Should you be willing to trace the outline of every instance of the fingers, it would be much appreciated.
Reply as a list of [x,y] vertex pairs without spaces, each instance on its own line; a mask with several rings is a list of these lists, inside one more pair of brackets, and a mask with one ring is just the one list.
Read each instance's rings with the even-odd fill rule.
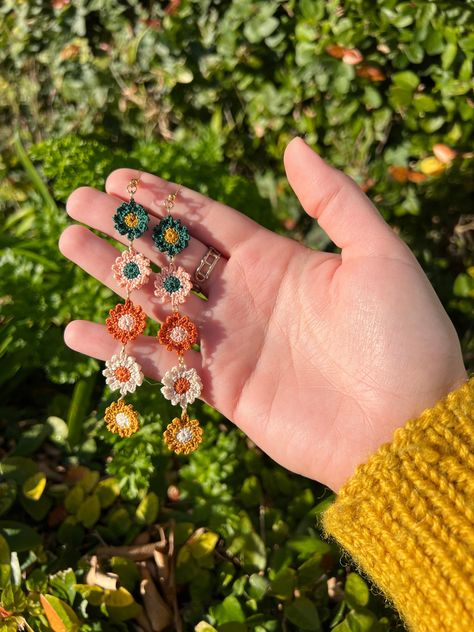
[[385,253],[400,241],[369,200],[352,180],[341,172],[331,167],[306,144],[302,139],[297,137],[290,142],[285,151],[284,162],[289,182],[307,213],[318,220],[319,224],[337,246],[343,249],[344,254],[365,255]]
[[[113,216],[121,201],[90,187],[82,187],[75,190],[67,200],[66,208],[69,215],[73,218],[112,237],[118,241],[128,245],[129,241],[126,236],[120,235],[114,226]],[[134,247],[152,261],[161,265],[165,264],[167,258],[155,248],[151,236],[154,227],[159,223],[160,219],[150,214],[149,228],[145,234],[134,242]],[[194,270],[207,251],[207,247],[192,236],[188,245],[179,255],[179,264],[190,272]]]
[[[126,293],[124,288],[120,287],[114,277],[111,267],[120,252],[109,243],[82,226],[72,225],[65,229],[61,236],[59,243],[59,248],[63,255],[78,265],[89,274],[93,276],[120,296],[125,297]],[[154,280],[157,275],[151,274],[148,283],[141,288],[133,291],[132,300],[143,308],[148,315],[156,320],[163,321],[170,312],[169,306],[162,304],[158,298],[154,296]],[[195,321],[201,317],[203,309],[203,300],[191,293],[186,299],[186,314]]]
[[[121,345],[110,336],[105,326],[87,321],[73,321],[65,329],[64,338],[67,345],[73,350],[102,361],[107,360],[120,351]],[[160,381],[164,373],[177,363],[175,355],[168,352],[158,341],[156,337],[144,336],[139,336],[135,341],[127,344],[127,353],[135,358],[142,368],[144,373],[149,377]],[[186,367],[195,368],[201,375],[202,367],[200,354],[194,351],[187,351],[185,358]]]
[[[269,231],[238,211],[185,187],[181,187],[172,211],[173,216],[179,218],[189,227],[191,234],[207,246],[212,246],[228,258],[236,247],[257,234],[265,233]],[[162,179],[152,174],[140,172],[140,180],[135,198],[138,202],[159,216],[163,215],[162,201],[170,194],[176,192],[178,185]],[[112,172],[106,180],[106,191],[110,194],[126,200],[126,187],[131,178],[138,176],[138,171],[124,168]]]

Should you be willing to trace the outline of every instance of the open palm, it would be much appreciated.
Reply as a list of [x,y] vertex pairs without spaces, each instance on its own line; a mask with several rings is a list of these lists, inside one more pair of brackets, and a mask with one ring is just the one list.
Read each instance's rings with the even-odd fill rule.
[[[203,379],[203,398],[243,429],[254,442],[283,466],[338,489],[362,461],[393,435],[393,431],[466,379],[456,332],[416,259],[351,180],[322,161],[301,139],[294,139],[285,152],[285,164],[289,181],[307,212],[314,217],[342,251],[340,255],[314,251],[290,239],[272,233],[235,210],[183,187],[172,213],[188,226],[191,236],[190,245],[176,260],[191,273],[211,245],[223,254],[207,285],[208,302],[190,294],[183,310],[199,326],[201,353],[187,352],[186,365],[195,367]],[[137,172],[122,168],[109,175],[104,193],[85,186],[73,192],[67,203],[68,213],[75,219],[118,239],[112,219],[116,207],[127,197],[126,185]],[[83,226],[68,227],[59,241],[63,254],[121,295],[110,268],[119,251]],[[119,348],[102,325],[77,320],[66,327],[66,344],[78,351],[105,361]],[[153,338],[141,337],[128,347],[149,377],[159,379],[177,360]],[[142,174],[136,198],[150,213],[150,232],[164,214],[162,202],[177,186],[150,174]],[[152,318],[163,321],[170,309],[154,298],[152,281],[132,296]],[[135,242],[135,248],[159,265],[165,262],[147,233]]]

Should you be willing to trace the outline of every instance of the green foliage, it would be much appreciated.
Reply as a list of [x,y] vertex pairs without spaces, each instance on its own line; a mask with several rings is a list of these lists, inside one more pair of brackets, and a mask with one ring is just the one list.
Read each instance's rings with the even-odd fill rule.
[[[231,205],[270,228],[317,248],[335,250],[325,234],[302,213],[284,178],[281,157],[288,140],[299,133],[328,160],[351,175],[414,250],[455,323],[469,369],[473,363],[474,251],[472,208],[472,66],[474,50],[473,1],[410,2],[353,0],[341,4],[333,0],[271,1],[243,0],[154,3],[95,0],[90,2],[5,0],[0,9],[0,112],[1,127],[0,244],[0,383],[3,389],[0,482],[0,600],[9,615],[1,621],[6,631],[28,624],[36,631],[79,629],[83,632],[133,629],[138,616],[152,616],[140,590],[144,567],[123,549],[100,556],[98,573],[119,575],[121,588],[105,588],[91,580],[92,556],[101,545],[128,547],[135,541],[161,540],[153,558],[154,581],[169,606],[177,599],[184,628],[202,632],[324,630],[381,632],[400,629],[398,620],[370,590],[363,579],[339,564],[340,552],[318,535],[317,518],[331,500],[319,485],[285,472],[254,448],[215,411],[201,404],[196,412],[206,426],[203,448],[185,459],[171,457],[162,445],[161,432],[172,411],[149,382],[139,390],[140,408],[145,411],[142,429],[126,441],[104,431],[102,417],[110,398],[97,377],[99,364],[69,351],[63,343],[63,329],[72,318],[103,322],[114,295],[61,256],[56,243],[68,222],[63,204],[77,186],[103,187],[107,174],[121,166],[143,169],[184,184]],[[176,554],[167,558],[172,539]]]

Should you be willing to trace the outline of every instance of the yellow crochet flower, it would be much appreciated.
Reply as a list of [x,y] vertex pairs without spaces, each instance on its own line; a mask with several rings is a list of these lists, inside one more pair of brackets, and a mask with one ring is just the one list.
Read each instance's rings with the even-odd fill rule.
[[174,418],[172,422],[168,425],[163,435],[165,442],[169,449],[177,454],[189,454],[197,449],[202,440],[203,431],[196,419],[190,420],[187,414],[183,412],[182,419]]
[[139,430],[139,419],[137,413],[131,404],[126,404],[123,400],[119,400],[112,403],[105,411],[104,417],[108,430],[114,433],[118,434],[122,437],[128,437]]

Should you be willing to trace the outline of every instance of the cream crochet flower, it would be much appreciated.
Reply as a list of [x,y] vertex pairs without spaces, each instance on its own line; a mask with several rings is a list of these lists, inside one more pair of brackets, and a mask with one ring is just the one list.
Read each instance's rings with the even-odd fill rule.
[[106,383],[112,391],[119,390],[122,396],[128,393],[133,393],[137,387],[141,385],[143,381],[143,374],[140,365],[136,362],[134,357],[128,355],[124,352],[113,356],[106,363],[106,368],[102,372],[106,379]]
[[176,366],[171,369],[164,375],[162,380],[163,386],[160,390],[166,399],[170,400],[173,405],[179,404],[183,408],[192,403],[202,393],[202,381],[194,368],[189,369],[184,366]]

